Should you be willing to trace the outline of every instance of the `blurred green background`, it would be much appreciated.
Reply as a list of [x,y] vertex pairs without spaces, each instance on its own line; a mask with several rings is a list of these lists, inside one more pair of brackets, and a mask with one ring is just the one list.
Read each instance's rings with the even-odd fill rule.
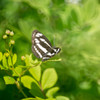
[[[31,48],[31,39],[32,31],[36,29],[43,33],[51,42],[53,46],[57,46],[61,48],[61,53],[51,59],[57,59],[61,58],[63,60],[59,62],[49,62],[42,64],[42,70],[52,67],[56,69],[58,76],[58,80],[56,85],[60,87],[60,89],[58,93],[58,95],[62,95],[66,96],[70,98],[70,100],[100,100],[100,0],[0,0],[0,51],[4,52],[5,48],[4,45],[4,41],[2,38],[3,34],[4,34],[6,29],[10,29],[10,30],[14,31],[15,35],[14,34],[15,43],[13,51],[18,54],[18,64],[22,63],[20,59],[23,55],[32,53]],[[0,85],[0,96],[0,100],[19,100],[23,97],[16,87],[17,86],[10,85],[6,86],[2,86],[4,82],[2,78],[4,74],[1,70],[0,73]],[[33,59],[37,59],[36,58],[33,54]],[[25,91],[27,92],[26,88]]]

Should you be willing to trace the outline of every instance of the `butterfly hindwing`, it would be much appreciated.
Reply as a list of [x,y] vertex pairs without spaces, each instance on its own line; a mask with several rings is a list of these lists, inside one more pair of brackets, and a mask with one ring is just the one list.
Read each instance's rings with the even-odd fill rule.
[[32,37],[32,51],[37,58],[41,58],[43,62],[44,61],[50,59],[52,57],[59,52],[60,52],[60,48],[58,48],[52,47],[52,46],[49,40],[40,32],[36,30],[34,32],[33,30]]
[[41,53],[40,56],[38,52],[40,51],[37,51],[36,47],[33,45],[32,46],[32,51],[37,58],[42,58]]

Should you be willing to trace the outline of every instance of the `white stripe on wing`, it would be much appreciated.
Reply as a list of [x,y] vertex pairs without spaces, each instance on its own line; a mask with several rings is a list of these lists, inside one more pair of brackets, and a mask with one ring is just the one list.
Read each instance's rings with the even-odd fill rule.
[[40,49],[45,53],[49,52],[46,50],[48,49],[46,49],[39,44],[36,44],[39,48]]
[[35,45],[34,48],[37,53],[40,57],[41,59],[42,57],[42,55],[41,54],[36,47]]
[[46,39],[41,38],[39,39],[51,48],[50,44],[46,41],[44,40]]
[[47,53],[48,56],[52,56],[56,54],[54,53],[49,53],[51,52]]
[[43,61],[45,59],[49,59],[51,57],[43,57]]
[[41,33],[37,33],[36,36],[37,37],[39,37],[43,35]]
[[40,42],[36,37],[35,39],[35,43],[40,43]]

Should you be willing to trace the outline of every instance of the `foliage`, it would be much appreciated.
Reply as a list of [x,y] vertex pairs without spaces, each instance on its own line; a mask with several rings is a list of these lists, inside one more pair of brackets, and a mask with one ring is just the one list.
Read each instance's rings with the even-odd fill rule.
[[[7,71],[7,75],[2,77],[4,80],[6,85],[12,84],[16,84],[17,87],[24,96],[25,98],[25,100],[29,100],[29,98],[26,97],[28,97],[24,92],[21,86],[23,84],[24,87],[28,88],[30,93],[35,97],[30,99],[43,100],[47,98],[50,99],[48,98],[55,99],[53,95],[57,92],[58,88],[57,87],[53,87],[57,81],[57,74],[54,68],[50,68],[46,69],[43,73],[43,76],[41,73],[41,69],[40,65],[43,63],[41,61],[33,60],[32,59],[32,54],[30,55],[26,55],[24,59],[23,58],[21,59],[25,62],[25,66],[23,68],[23,65],[18,65],[18,63],[16,67],[15,63],[17,62],[17,54],[13,54],[12,49],[15,42],[13,39],[14,43],[11,43],[11,37],[6,31],[6,33],[3,37],[3,39],[5,39],[5,43],[7,47],[5,48],[7,48],[5,53],[0,52],[0,61],[2,62],[0,66],[1,70],[3,70]],[[27,72],[28,70],[30,74],[28,75],[24,73]],[[8,38],[4,38],[4,37],[6,34],[8,35],[7,36],[6,37]],[[12,71],[9,74],[8,70]],[[6,42],[6,41],[8,41],[7,45]],[[52,86],[53,88],[51,91]],[[10,31],[9,31],[10,34],[11,33]],[[57,97],[58,99],[60,98],[58,97]],[[16,79],[15,77],[16,75]],[[1,85],[2,87],[2,84]]]
[[[75,100],[99,100],[100,98],[100,43],[100,27],[99,29],[100,23],[100,0],[47,0],[43,1],[39,0],[1,0],[0,3],[0,61],[0,99],[10,99],[17,100],[21,99],[26,100],[41,100],[42,94],[40,86],[41,85],[47,98],[51,100],[57,99],[57,100],[61,99],[68,100],[66,99]],[[43,63],[37,60],[35,56],[32,56],[31,45],[31,35],[33,30],[36,29],[43,33],[51,42],[53,46],[57,46],[61,48],[61,53],[54,57],[49,61]],[[7,30],[5,35],[4,33],[6,29],[13,30],[14,33]],[[23,96],[23,91],[27,94],[27,98]],[[53,61],[59,58],[63,60],[57,62],[58,60]],[[20,95],[15,99],[16,93]],[[15,90],[9,91],[9,87],[11,89],[13,88]],[[14,84],[16,84],[18,88],[14,87]],[[29,67],[34,65],[35,67],[31,68]],[[10,75],[6,74],[10,72]],[[54,82],[51,85],[50,82]],[[18,92],[19,89],[21,93]]]

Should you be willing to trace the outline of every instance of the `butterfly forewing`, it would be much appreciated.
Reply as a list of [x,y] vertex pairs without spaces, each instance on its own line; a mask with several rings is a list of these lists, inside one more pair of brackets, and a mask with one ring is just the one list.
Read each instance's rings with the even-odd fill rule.
[[32,37],[32,51],[37,58],[41,58],[43,62],[44,61],[50,59],[52,57],[59,52],[60,52],[60,48],[56,48],[52,47],[52,46],[49,40],[40,32],[36,30],[34,32],[33,30]]

